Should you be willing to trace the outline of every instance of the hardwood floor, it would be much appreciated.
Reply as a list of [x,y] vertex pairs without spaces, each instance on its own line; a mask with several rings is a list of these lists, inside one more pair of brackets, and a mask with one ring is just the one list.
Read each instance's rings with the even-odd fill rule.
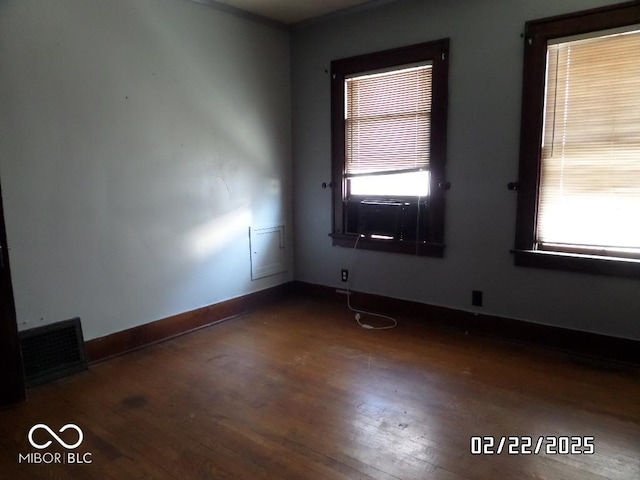
[[[640,371],[628,366],[603,363],[526,346],[435,329],[416,319],[400,319],[397,329],[376,332],[358,327],[347,307],[291,298],[272,306],[130,354],[92,365],[89,371],[28,391],[28,402],[0,412],[0,479],[126,479],[130,478],[207,479],[444,479],[586,479],[640,479]],[[507,439],[502,454],[471,455],[471,436],[495,437],[497,449],[501,436],[531,436],[533,445],[544,435],[541,451],[536,455],[507,455],[507,446],[516,440]],[[546,436],[592,436],[595,454],[546,454],[550,440]],[[40,451],[29,444],[28,431],[39,422],[47,425],[68,444],[79,439],[73,430],[58,433],[62,426],[73,422],[85,433],[81,446],[67,451],[43,427],[32,433],[35,444],[54,443]],[[55,454],[68,461],[68,452],[91,463],[55,464]],[[35,452],[54,463],[29,463]]]

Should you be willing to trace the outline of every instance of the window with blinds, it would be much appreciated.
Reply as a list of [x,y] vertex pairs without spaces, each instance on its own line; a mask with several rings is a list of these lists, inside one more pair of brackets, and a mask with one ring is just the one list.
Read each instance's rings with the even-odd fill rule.
[[438,40],[388,49],[331,61],[331,129],[332,243],[337,246],[425,256],[442,257],[445,249],[444,236],[445,192],[449,184],[446,179],[449,39]]
[[519,172],[517,186],[518,199],[515,236],[514,263],[519,266],[564,270],[594,274],[640,278],[640,120],[640,2],[632,1],[525,22]]
[[429,192],[429,157],[432,92],[432,64],[428,63],[401,67],[393,70],[349,76],[345,78],[345,176],[349,182],[349,190],[352,195],[405,196],[427,196]]
[[640,25],[621,32],[604,32],[586,37],[548,41],[545,98],[536,230],[537,248],[555,250],[567,248],[608,255],[640,255]]
[[537,236],[541,245],[568,244],[586,248],[619,251],[636,250],[640,253],[640,131],[640,29],[635,31],[605,35],[584,39],[559,42],[548,46],[544,137],[543,138]]

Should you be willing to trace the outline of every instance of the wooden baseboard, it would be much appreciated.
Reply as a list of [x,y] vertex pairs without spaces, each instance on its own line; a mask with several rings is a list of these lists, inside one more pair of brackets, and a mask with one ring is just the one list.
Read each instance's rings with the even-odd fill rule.
[[[562,351],[640,366],[640,342],[633,340],[545,325],[489,315],[479,314],[388,297],[352,291],[352,306],[408,318],[423,319],[432,325],[479,335],[485,335]],[[88,362],[93,363],[113,357],[226,320],[277,301],[289,295],[336,303],[346,304],[346,296],[335,288],[297,281],[274,287],[192,311],[187,312],[88,341],[85,345]]]
[[183,313],[84,342],[87,356],[89,362],[93,363],[117,356],[174,337],[226,320],[277,301],[288,293],[291,285],[287,283],[261,291],[191,311]]
[[[635,365],[640,365],[640,341],[633,340],[545,325],[496,316],[474,313],[382,296],[357,292],[351,292],[351,303],[353,307],[404,317],[422,319],[436,326],[467,332],[471,334],[486,335],[566,352]],[[346,304],[346,295],[335,288],[297,281],[291,283],[291,292],[296,295],[334,303]]]

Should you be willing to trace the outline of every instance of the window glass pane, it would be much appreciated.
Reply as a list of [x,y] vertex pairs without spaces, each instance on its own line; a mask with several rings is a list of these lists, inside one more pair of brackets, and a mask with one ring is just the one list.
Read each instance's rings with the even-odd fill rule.
[[625,248],[640,248],[640,118],[640,30],[558,43],[548,47],[544,129],[541,164],[541,179],[538,204],[537,239],[539,243]]
[[388,196],[419,196],[423,197],[429,195],[429,181],[430,177],[429,172],[425,171],[385,175],[376,175],[356,177],[350,178],[350,194],[355,195]]
[[382,73],[360,75],[345,79],[346,169],[347,175],[372,173],[385,171],[396,172],[428,168],[430,134],[432,65],[423,65],[416,67],[404,68]]

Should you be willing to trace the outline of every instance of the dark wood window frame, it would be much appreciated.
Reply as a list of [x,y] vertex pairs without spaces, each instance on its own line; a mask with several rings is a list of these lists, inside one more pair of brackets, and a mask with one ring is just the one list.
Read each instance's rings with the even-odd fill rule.
[[[331,97],[333,214],[332,237],[334,246],[353,247],[357,244],[357,248],[427,256],[444,257],[444,195],[448,185],[445,175],[448,85],[449,38],[338,60],[331,62]],[[429,166],[430,180],[428,200],[415,208],[427,208],[425,236],[421,239],[416,231],[416,240],[360,238],[356,233],[347,233],[346,224],[346,203],[348,195],[345,174],[345,128],[344,111],[345,99],[344,86],[345,78],[351,75],[413,64],[422,62],[432,62],[432,92],[430,154]]]
[[558,249],[551,251],[536,248],[536,230],[538,195],[540,182],[541,148],[543,132],[547,43],[554,39],[597,32],[636,24],[640,24],[640,0],[532,21],[525,23],[525,33],[520,151],[515,249],[513,251],[515,264],[519,266],[564,270],[588,273],[640,278],[640,259],[606,255],[597,252],[575,249],[569,251]]

